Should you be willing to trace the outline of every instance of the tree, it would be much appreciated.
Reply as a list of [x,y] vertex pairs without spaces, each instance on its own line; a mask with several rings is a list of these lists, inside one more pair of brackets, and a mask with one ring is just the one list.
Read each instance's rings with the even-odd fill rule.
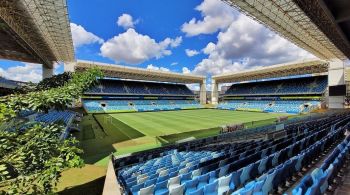
[[70,80],[66,82],[61,86],[40,91],[36,91],[25,94],[18,94],[6,96],[0,100],[0,121],[1,125],[0,130],[0,194],[47,194],[52,192],[56,185],[62,171],[68,168],[83,166],[83,162],[79,155],[83,152],[77,146],[78,141],[73,136],[61,141],[60,136],[66,128],[61,124],[46,124],[37,122],[21,125],[21,127],[10,128],[4,124],[8,123],[16,119],[16,115],[23,110],[31,110],[39,112],[46,112],[52,109],[66,109],[75,100],[81,96],[84,91],[96,83],[96,78],[102,76],[101,70],[96,69],[91,69],[84,72],[72,74]]

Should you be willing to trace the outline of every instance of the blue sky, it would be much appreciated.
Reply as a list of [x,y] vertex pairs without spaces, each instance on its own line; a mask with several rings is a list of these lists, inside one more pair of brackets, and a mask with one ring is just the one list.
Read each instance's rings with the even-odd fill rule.
[[[68,7],[72,34],[75,47],[76,58],[81,59],[144,68],[158,69],[183,73],[188,73],[208,76],[228,72],[232,72],[262,66],[313,57],[311,54],[297,47],[219,0],[101,0],[68,0]],[[41,72],[40,65],[0,60],[0,74],[16,80],[37,81],[41,79]],[[63,66],[57,66],[56,73],[63,72]]]

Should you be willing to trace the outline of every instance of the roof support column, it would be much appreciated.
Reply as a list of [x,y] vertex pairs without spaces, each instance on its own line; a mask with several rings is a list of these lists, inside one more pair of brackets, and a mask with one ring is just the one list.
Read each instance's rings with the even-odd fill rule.
[[211,99],[211,103],[215,105],[218,104],[218,84],[215,79],[212,79],[212,90]]
[[200,83],[200,103],[202,104],[206,104],[206,79],[202,79],[204,80]]
[[49,68],[44,65],[42,67],[42,77],[43,79],[52,77],[53,75],[53,68]]
[[65,62],[64,65],[64,72],[74,72],[75,70],[76,62],[74,61],[72,62]]
[[[344,69],[344,62],[338,59],[334,59],[329,62],[328,79],[328,86],[332,86],[341,85],[345,84]],[[345,96],[329,96],[329,91],[328,93],[328,107],[331,108],[344,108],[344,104]]]

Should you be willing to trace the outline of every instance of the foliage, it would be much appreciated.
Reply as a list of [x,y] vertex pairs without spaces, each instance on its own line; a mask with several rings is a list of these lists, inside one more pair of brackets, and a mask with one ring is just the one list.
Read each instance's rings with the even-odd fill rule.
[[74,100],[79,98],[85,90],[89,88],[92,85],[96,83],[96,77],[100,77],[103,75],[99,69],[91,69],[81,73],[76,73],[72,75],[72,79],[61,87],[53,88],[47,90],[39,91],[35,91],[25,94],[13,94],[0,99],[0,105],[5,103],[7,107],[17,113],[23,110],[31,110],[41,112],[46,112],[52,109],[62,110],[71,104]]
[[44,79],[35,86],[36,90],[46,90],[52,88],[60,87],[65,85],[72,77],[72,73],[70,72],[64,72],[64,73],[52,76],[51,78],[46,78]]
[[[59,124],[46,124],[37,122],[30,125],[24,125],[25,129],[21,128],[9,129],[0,129],[0,194],[49,194],[54,189],[63,170],[69,168],[82,166],[83,162],[79,156],[83,152],[77,147],[78,141],[72,137],[61,141],[60,137],[66,128]],[[16,94],[4,97],[0,101],[0,123],[6,123],[13,120],[21,110],[33,110],[39,112],[46,112],[52,109],[64,109],[81,96],[84,91],[96,82],[96,78],[103,75],[98,69],[92,69],[81,73],[75,73],[71,75],[71,79],[62,86],[40,91],[35,91],[24,94]]]

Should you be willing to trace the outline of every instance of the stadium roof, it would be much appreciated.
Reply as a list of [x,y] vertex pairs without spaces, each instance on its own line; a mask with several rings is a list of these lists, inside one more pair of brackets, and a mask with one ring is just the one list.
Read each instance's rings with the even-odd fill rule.
[[313,0],[309,1],[301,0],[282,0],[278,1],[272,0],[222,0],[235,7],[255,20],[263,24],[295,44],[322,59],[332,59],[336,58],[341,59],[345,59],[350,58],[350,1],[344,0]]
[[53,62],[58,61],[74,61],[74,52],[67,10],[66,0],[0,0],[0,58],[44,64],[47,68],[52,68]]
[[75,71],[83,71],[89,68],[98,66],[104,73],[106,77],[110,77],[126,79],[144,80],[157,81],[165,82],[186,83],[198,83],[203,82],[206,78],[205,76],[201,76],[189,74],[183,74],[164,71],[156,70],[145,69],[130,67],[118,65],[110,64],[88,61],[78,60],[75,66]]
[[298,75],[324,73],[328,71],[328,67],[329,63],[325,61],[321,60],[302,60],[304,61],[299,61],[262,67],[237,72],[218,75],[211,77],[218,83],[223,83],[236,82],[254,80],[269,78],[275,77],[274,78]]

